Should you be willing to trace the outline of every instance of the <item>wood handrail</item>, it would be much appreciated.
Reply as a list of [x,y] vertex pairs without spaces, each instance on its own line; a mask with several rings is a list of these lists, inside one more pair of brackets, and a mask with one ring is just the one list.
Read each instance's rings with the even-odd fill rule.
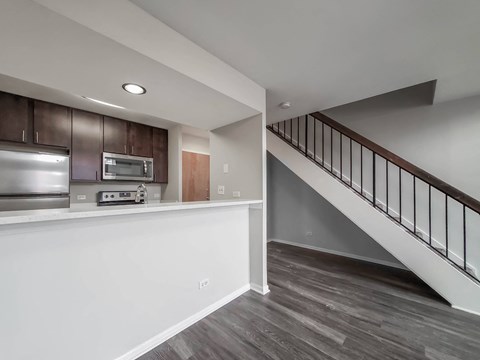
[[360,144],[394,164],[442,192],[480,214],[480,201],[479,201],[456,188],[448,184],[436,177],[379,145],[323,114],[319,112],[314,112],[309,115],[313,117]]

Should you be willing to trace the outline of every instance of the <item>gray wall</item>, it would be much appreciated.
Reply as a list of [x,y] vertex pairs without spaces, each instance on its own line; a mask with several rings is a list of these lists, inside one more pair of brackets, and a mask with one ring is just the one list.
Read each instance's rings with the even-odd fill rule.
[[[262,115],[259,115],[210,131],[210,151],[211,155],[210,160],[210,178],[211,200],[223,200],[233,198],[233,191],[240,191],[240,197],[246,199],[262,199],[263,191],[263,163],[262,152],[264,151],[262,140]],[[218,194],[218,185],[225,185],[225,195]],[[224,173],[224,164],[228,164],[229,169],[228,173]]]
[[277,159],[268,153],[267,161],[268,197],[268,238],[320,248],[325,250],[359,258],[367,258],[376,262],[402,266],[399,262],[339,211],[299,178]]

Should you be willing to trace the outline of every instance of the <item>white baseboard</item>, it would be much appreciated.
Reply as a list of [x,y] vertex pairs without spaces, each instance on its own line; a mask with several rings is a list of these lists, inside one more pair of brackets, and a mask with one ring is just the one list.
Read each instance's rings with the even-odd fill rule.
[[263,286],[251,283],[250,286],[251,290],[252,290],[262,295],[265,295],[270,292],[268,285]]
[[268,239],[268,242],[275,242],[284,244],[303,248],[312,250],[331,254],[345,257],[354,259],[368,262],[382,265],[400,269],[405,270],[409,270],[405,266],[397,264],[392,262],[361,256],[343,252],[319,247],[311,245],[304,244],[288,241],[277,239]]
[[475,316],[480,316],[480,313],[478,312],[467,309],[453,305],[451,305],[452,308],[462,311],[472,314],[477,315]]
[[232,301],[246,292],[251,288],[250,284],[246,284],[237,290],[214,303],[204,309],[173,326],[143,343],[116,359],[117,360],[134,360],[156,347],[197,322]]

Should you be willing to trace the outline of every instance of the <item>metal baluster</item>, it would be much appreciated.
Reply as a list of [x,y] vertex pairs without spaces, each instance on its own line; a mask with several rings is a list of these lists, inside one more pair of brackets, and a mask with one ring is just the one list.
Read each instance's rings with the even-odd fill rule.
[[308,157],[308,115],[305,115],[305,156]]
[[352,138],[350,138],[350,170],[350,187],[352,187],[353,181],[353,168],[352,161],[353,163],[352,148]]
[[446,251],[445,255],[448,259],[448,196],[449,195],[445,194],[445,233]]
[[373,206],[376,207],[376,156],[375,152],[372,151],[373,159],[373,176],[372,183],[373,187],[372,192],[373,193],[372,200]]
[[467,266],[466,251],[466,207],[467,206],[463,205],[463,243],[464,247],[463,251],[464,255],[464,270],[467,270]]
[[330,148],[330,155],[331,160],[330,167],[330,171],[333,175],[333,129],[334,128],[330,127],[331,131],[330,132],[331,139],[330,140],[331,145]]
[[340,141],[340,178],[343,183],[343,134],[341,133],[339,133]]
[[401,171],[402,171],[400,167],[398,167],[399,171],[399,221],[401,225],[402,223],[402,178]]
[[387,216],[389,213],[389,162],[386,158],[385,160],[386,168],[386,210]]
[[291,119],[289,120],[290,124],[290,143],[293,144],[293,119]]
[[431,204],[431,185],[429,185],[429,243],[431,246],[432,236],[432,227]]
[[413,220],[414,234],[416,235],[417,230],[416,223],[416,178],[413,174],[413,210],[414,214],[413,215],[414,219]]
[[363,145],[360,144],[360,173],[361,171],[360,188],[361,188],[360,191],[361,195],[364,196],[363,193]]
[[300,125],[299,121],[299,117],[297,117],[297,148],[300,149],[299,134],[300,130],[299,125]]
[[325,150],[324,152],[325,142],[324,128],[324,124],[322,121],[322,166],[325,167],[324,160],[324,154]]
[[313,153],[314,161],[317,162],[316,155],[316,139],[317,127],[316,123],[317,125],[317,121],[314,117],[313,119],[314,129],[314,151]]

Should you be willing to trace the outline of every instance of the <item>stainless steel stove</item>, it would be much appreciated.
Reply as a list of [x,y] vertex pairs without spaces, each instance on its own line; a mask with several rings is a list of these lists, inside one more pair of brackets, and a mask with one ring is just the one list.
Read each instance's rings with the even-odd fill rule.
[[142,204],[146,203],[146,193],[143,191],[102,191],[98,192],[98,196],[97,200],[98,206],[121,205],[138,204]]

